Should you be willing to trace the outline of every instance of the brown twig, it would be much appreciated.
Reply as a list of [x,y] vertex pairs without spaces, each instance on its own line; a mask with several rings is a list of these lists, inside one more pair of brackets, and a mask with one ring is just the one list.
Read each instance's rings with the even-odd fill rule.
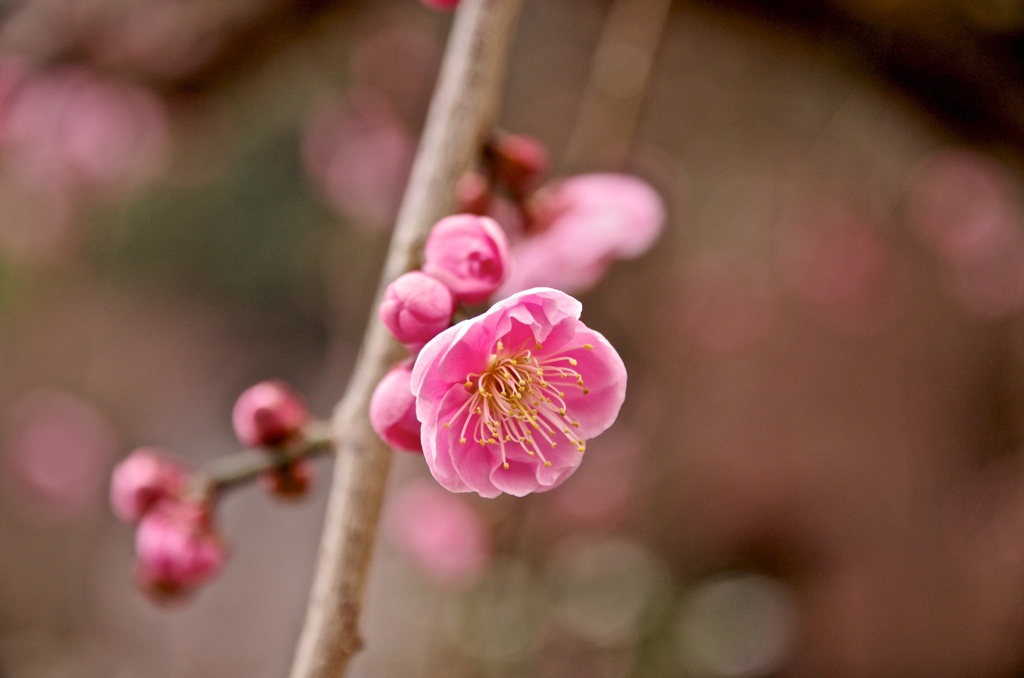
[[334,444],[329,425],[324,422],[314,422],[309,425],[301,438],[287,443],[282,447],[262,449],[249,449],[217,458],[199,470],[190,483],[189,494],[209,497],[236,486],[242,485],[252,481],[265,472],[283,468],[298,461],[333,452]]
[[[352,378],[332,420],[337,454],[333,481],[307,613],[290,678],[336,678],[344,674],[349,661],[362,645],[357,626],[392,453],[369,427],[368,406],[372,391],[391,364],[401,357],[401,351],[373,313]],[[457,178],[471,166],[493,124],[503,80],[509,45],[523,0],[463,0],[456,15],[435,95],[399,216],[377,295],[378,302],[387,283],[418,264],[419,251],[431,225],[451,211]]]
[[[646,99],[654,61],[672,0],[615,0],[609,11],[591,62],[590,76],[562,162],[562,170],[575,171],[599,159],[616,167],[624,162],[632,144],[641,109]],[[594,149],[600,149],[601,158],[593,157]]]

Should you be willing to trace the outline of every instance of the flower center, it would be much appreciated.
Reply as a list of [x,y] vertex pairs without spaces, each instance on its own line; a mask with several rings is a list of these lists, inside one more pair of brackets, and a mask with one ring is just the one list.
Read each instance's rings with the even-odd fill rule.
[[[576,369],[578,361],[570,356],[560,354],[545,356],[541,354],[543,347],[538,343],[531,349],[523,348],[514,352],[506,352],[502,342],[498,341],[495,353],[491,356],[489,366],[483,372],[467,374],[464,386],[472,395],[444,426],[448,428],[459,420],[463,420],[459,443],[466,444],[468,437],[482,446],[493,444],[500,446],[503,468],[509,469],[505,445],[518,445],[531,457],[539,458],[547,467],[552,465],[540,449],[546,444],[553,448],[564,438],[580,452],[585,452],[585,443],[575,430],[580,424],[569,416],[565,400],[565,389],[579,389],[585,396],[589,393],[582,376]],[[586,343],[583,348],[590,350],[593,346]]]

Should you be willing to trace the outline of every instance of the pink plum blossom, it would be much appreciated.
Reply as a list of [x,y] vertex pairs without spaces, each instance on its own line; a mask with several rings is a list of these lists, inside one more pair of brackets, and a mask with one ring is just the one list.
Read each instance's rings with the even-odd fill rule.
[[398,277],[387,288],[379,309],[380,318],[395,337],[412,351],[417,351],[431,339],[450,325],[455,306],[453,297],[447,286],[430,276],[418,271],[413,271]]
[[241,394],[235,404],[232,415],[232,424],[237,437],[241,444],[247,446],[275,446],[299,434],[309,421],[309,413],[305,402],[285,383],[275,380],[269,380],[254,385]]
[[535,198],[533,208],[538,218],[537,231],[515,243],[511,251],[516,265],[498,293],[498,298],[537,285],[551,286],[570,293],[586,291],[600,280],[614,259],[638,257],[649,249],[660,233],[665,219],[665,208],[659,195],[645,182],[630,175],[600,173],[581,175],[564,180],[543,191]]
[[467,585],[473,583],[482,573],[490,557],[490,542],[489,535],[479,515],[463,501],[427,481],[415,481],[400,488],[391,505],[387,523],[388,532],[397,547],[427,575],[442,585]]
[[112,510],[118,518],[127,523],[135,523],[160,501],[176,496],[184,489],[188,478],[188,472],[184,467],[168,458],[164,451],[154,448],[139,448],[118,464],[113,471],[110,489],[110,501]]
[[425,245],[425,263],[422,270],[447,285],[458,301],[471,304],[482,302],[492,295],[504,281],[508,265],[508,247],[507,238],[501,227],[492,219],[471,214],[460,214],[443,218],[433,227]]
[[226,556],[224,544],[213,528],[209,505],[176,500],[163,502],[143,517],[138,526],[136,534],[136,552],[140,585],[148,591],[158,594],[168,595],[186,592],[216,575],[223,566]]
[[387,443],[393,447],[412,452],[421,452],[420,431],[420,424],[416,417],[415,399],[412,394],[410,384],[412,365],[407,362],[394,367],[380,382],[372,395],[369,412],[371,424],[375,432]]
[[487,498],[504,493],[520,496],[557,487],[573,473],[582,460],[586,440],[597,436],[614,422],[625,395],[626,370],[617,352],[601,334],[586,327],[579,319],[583,306],[569,295],[553,289],[539,288],[522,292],[499,302],[480,316],[463,321],[434,338],[419,354],[412,372],[411,389],[416,398],[416,414],[422,425],[421,441],[427,465],[438,483],[454,492],[474,491]]

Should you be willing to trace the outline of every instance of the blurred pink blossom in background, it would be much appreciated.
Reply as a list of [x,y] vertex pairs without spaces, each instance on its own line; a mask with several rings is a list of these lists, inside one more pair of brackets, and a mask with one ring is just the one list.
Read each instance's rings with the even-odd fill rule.
[[539,192],[533,199],[532,206],[537,219],[532,231],[511,246],[515,264],[509,277],[498,293],[499,297],[536,286],[549,286],[570,293],[583,292],[594,286],[607,271],[614,259],[633,258],[647,251],[660,234],[665,218],[663,199],[645,182],[628,174],[583,174],[563,180]]
[[967,310],[986,317],[1003,317],[1024,307],[1024,212],[1008,171],[991,158],[966,149],[946,149],[932,154],[921,162],[909,188],[908,208],[911,224],[921,239],[948,267],[948,283],[954,295]]
[[395,546],[430,578],[442,585],[460,587],[471,585],[483,572],[490,559],[490,536],[481,518],[462,498],[452,495],[432,482],[420,480],[400,487],[388,504],[387,532]]
[[160,100],[147,90],[122,81],[110,79],[75,66],[29,75],[12,97],[6,122],[0,130],[0,146],[6,150],[4,161],[40,185],[57,184],[72,192],[83,190],[115,196],[153,179],[166,164],[169,151],[168,116]]
[[879,231],[881,225],[870,223],[838,206],[815,201],[788,223],[778,250],[779,269],[784,279],[801,298],[817,309],[833,327],[854,335],[871,335],[890,327],[906,307],[908,291],[903,267],[896,261],[892,246]]
[[303,144],[303,155],[307,169],[327,205],[337,214],[363,226],[380,229],[390,227],[410,170],[415,149],[415,140],[387,99],[367,89],[350,91],[345,97],[321,105],[315,112],[308,126]]
[[13,404],[4,417],[7,431],[2,450],[4,495],[29,518],[52,522],[62,522],[76,519],[97,507],[105,493],[110,461],[114,455],[115,433],[108,421],[95,407],[61,390],[46,388],[29,393]]

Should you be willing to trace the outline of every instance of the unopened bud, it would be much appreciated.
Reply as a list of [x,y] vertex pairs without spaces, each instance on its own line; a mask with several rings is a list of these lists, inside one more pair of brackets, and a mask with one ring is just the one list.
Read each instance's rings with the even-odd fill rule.
[[171,595],[186,593],[215,576],[221,569],[226,559],[226,550],[222,541],[212,527],[209,504],[172,500],[161,503],[141,519],[136,532],[136,551],[139,581],[143,588],[154,594]]
[[113,471],[110,488],[110,502],[112,510],[118,518],[127,523],[136,523],[160,501],[175,496],[183,490],[188,478],[188,471],[177,463],[169,459],[164,451],[156,448],[139,448],[118,464]]
[[461,214],[444,218],[434,226],[426,242],[424,272],[436,278],[448,286],[457,301],[473,304],[484,301],[494,293],[505,279],[509,259],[507,238],[501,227],[492,219],[471,214]]
[[434,278],[419,271],[413,271],[398,277],[387,288],[379,309],[380,318],[395,337],[413,352],[417,351],[431,339],[449,326],[454,310],[454,298],[446,285]]
[[305,427],[309,419],[309,412],[303,400],[283,382],[274,380],[259,382],[242,393],[237,400],[232,413],[233,428],[240,443],[245,446],[275,446],[299,434]]
[[380,382],[372,395],[369,412],[371,424],[375,432],[387,443],[393,447],[412,452],[422,452],[420,437],[420,423],[416,417],[415,399],[410,389],[411,365],[406,362],[392,369]]

